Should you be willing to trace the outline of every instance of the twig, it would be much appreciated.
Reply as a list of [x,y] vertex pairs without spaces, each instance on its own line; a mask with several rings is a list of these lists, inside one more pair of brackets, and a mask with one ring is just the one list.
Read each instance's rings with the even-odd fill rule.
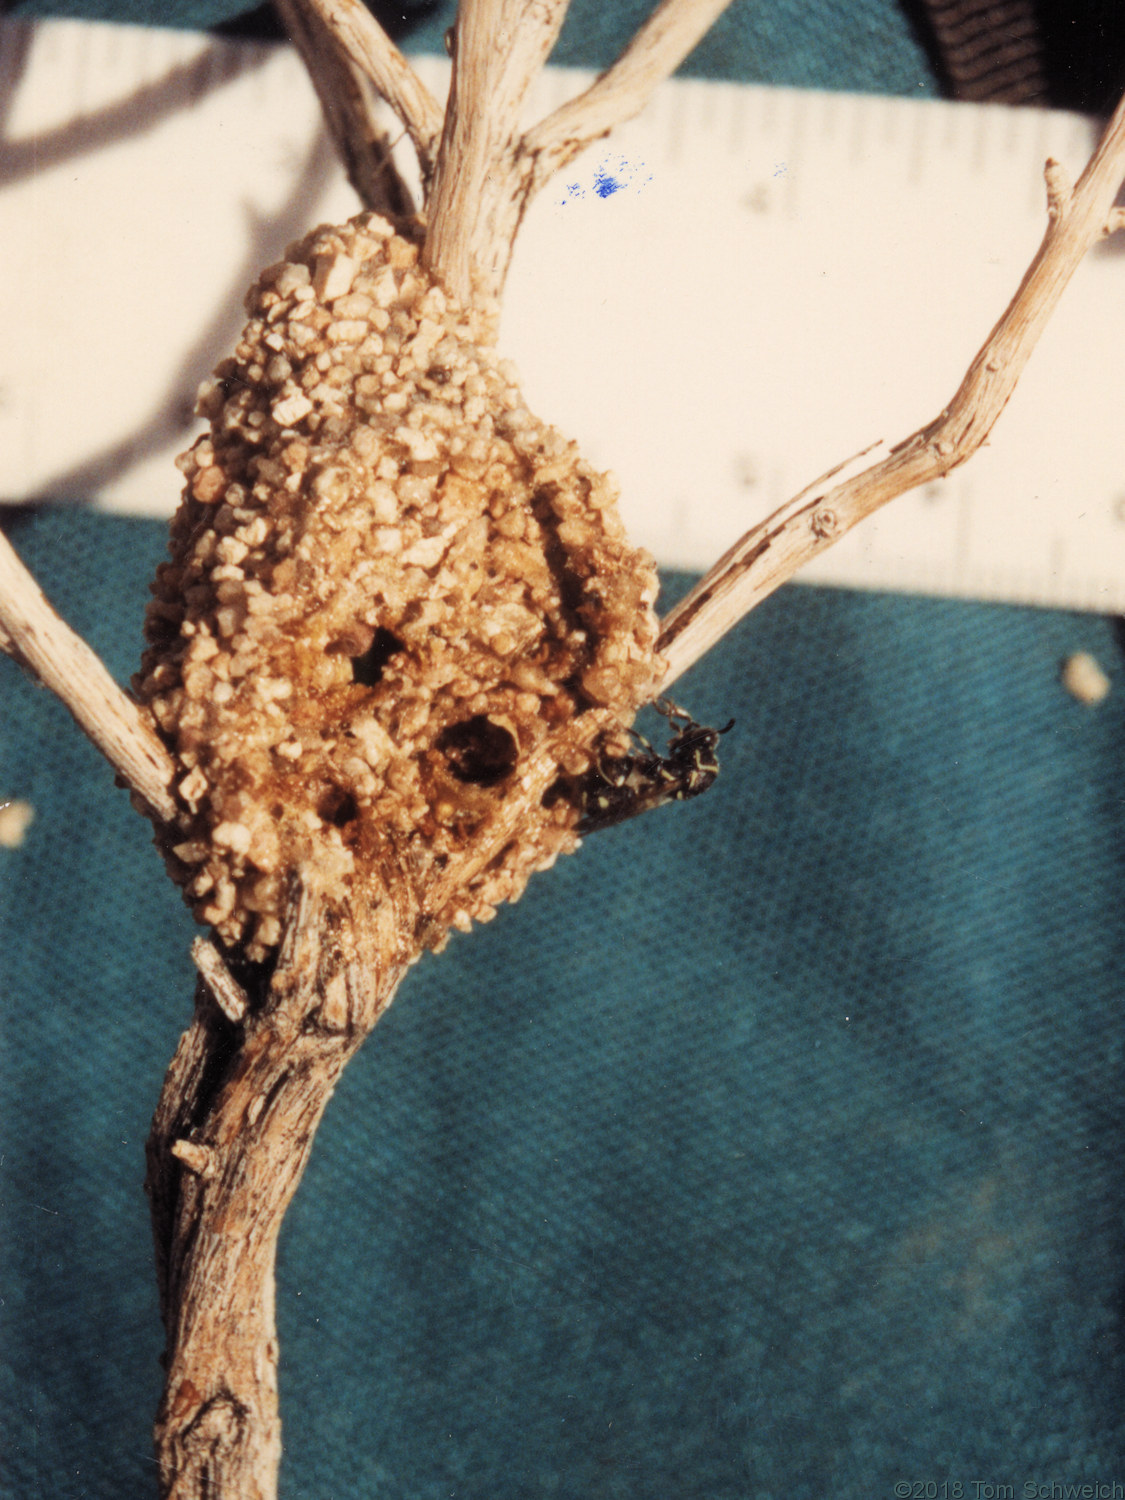
[[673,72],[731,0],[663,0],[617,61],[588,90],[522,135],[519,131],[521,110],[533,78],[547,60],[565,16],[568,0],[543,0],[531,7],[522,0],[462,0],[454,34],[452,82],[442,127],[442,111],[382,28],[356,0],[277,0],[278,6],[312,76],[353,185],[367,204],[375,206],[389,162],[373,167],[369,143],[378,133],[356,80],[359,73],[371,81],[405,125],[417,152],[426,196],[427,228],[423,254],[426,265],[459,300],[486,303],[501,292],[520,222],[533,195],[589,143],[641,110],[657,84]]
[[[352,163],[363,161],[363,137],[373,141],[382,135],[357,91],[351,69],[368,78],[405,126],[416,151],[424,187],[429,182],[444,112],[399,49],[367,9],[354,0],[277,0],[278,8],[302,54],[337,140],[347,142],[344,159],[355,186],[359,189]],[[350,79],[347,91],[342,97],[338,86],[342,77]],[[360,196],[373,207],[366,190]],[[362,175],[366,182],[371,165]]]
[[520,112],[532,80],[549,55],[565,15],[568,0],[541,0],[530,6],[522,0],[462,0],[456,24],[451,85],[438,163],[434,176],[424,259],[429,268],[459,300],[486,299],[499,293],[519,218],[513,220],[514,161]]
[[394,162],[391,144],[373,112],[375,100],[371,86],[317,15],[291,0],[276,0],[279,15],[305,66],[318,97],[329,134],[351,184],[365,207],[395,217],[413,214],[414,201]]
[[665,0],[639,30],[618,59],[590,87],[525,133],[519,155],[530,167],[526,202],[557,171],[563,168],[590,143],[641,112],[657,85],[671,75],[728,6],[731,0]]
[[249,1002],[246,990],[234,978],[215,945],[203,938],[196,938],[192,945],[192,957],[200,976],[228,1020],[237,1024],[245,1018]]
[[118,686],[94,651],[59,618],[5,537],[0,532],[0,647],[60,698],[80,726],[125,782],[160,820],[171,823],[179,811],[171,791],[176,766],[143,712]]
[[709,571],[664,620],[657,650],[668,660],[665,689],[753,608],[812,559],[875,510],[906,491],[945,475],[968,459],[982,445],[1007,402],[1064,289],[1089,248],[1125,223],[1125,213],[1112,206],[1125,171],[1125,98],[1115,112],[1091,160],[1072,189],[1057,161],[1046,162],[1048,224],[1043,240],[1012,301],[978,353],[951,402],[935,420],[894,447],[886,456],[857,476],[829,485],[819,480],[749,532]]

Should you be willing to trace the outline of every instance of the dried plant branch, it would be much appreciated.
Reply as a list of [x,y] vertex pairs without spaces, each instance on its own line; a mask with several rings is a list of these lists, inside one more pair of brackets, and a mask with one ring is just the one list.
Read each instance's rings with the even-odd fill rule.
[[291,0],[277,0],[277,9],[285,29],[299,53],[315,89],[332,142],[350,182],[365,207],[394,216],[409,216],[415,209],[412,195],[400,176],[392,156],[391,145],[374,112],[375,99],[369,82],[318,15]]
[[521,109],[533,78],[546,61],[566,15],[567,0],[541,0],[529,6],[522,0],[465,0],[460,7],[454,35],[453,72],[438,165],[435,172],[423,258],[426,265],[455,297],[466,302],[499,294],[519,219],[512,221],[513,165]]
[[[465,906],[468,892],[494,888],[514,858],[544,862],[527,830],[555,821],[544,848],[567,847],[567,824],[544,812],[544,798],[565,764],[585,765],[589,746],[618,720],[610,709],[595,707],[566,721],[522,760],[518,777],[462,846],[452,845],[427,874],[421,845],[409,845],[411,866],[382,872],[380,894],[361,884],[360,914],[315,892],[320,872],[309,866],[296,901],[282,923],[283,944],[272,979],[239,983],[215,944],[199,942],[193,951],[201,974],[195,1017],[170,1070],[149,1142],[149,1179],[168,1347],[166,1388],[156,1431],[164,1494],[179,1497],[272,1494],[280,1441],[276,1394],[276,1337],[273,1322],[273,1250],[283,1215],[303,1169],[311,1138],[341,1069],[394,993],[400,975],[425,946],[443,941],[446,926],[490,913],[487,903]],[[458,19],[450,103],[429,197],[423,262],[448,290],[461,293],[487,331],[491,297],[500,288],[519,220],[518,197],[529,172],[517,162],[519,113],[532,78],[550,51],[566,8],[562,1],[530,8],[512,0],[467,0]],[[559,557],[578,545],[586,567],[598,544],[593,535],[581,542],[562,490],[572,460],[554,452],[532,492],[549,495]],[[336,308],[361,259],[344,239],[312,257],[314,292]],[[668,69],[686,46],[682,5],[668,6],[635,57],[662,56]],[[206,501],[214,490],[220,453],[206,444],[189,488]],[[295,391],[269,407],[285,425],[308,404]],[[651,679],[651,636],[632,669],[638,685]],[[438,377],[447,386],[459,355],[446,339]],[[399,276],[410,275],[398,241],[388,254]],[[614,589],[604,576],[597,597],[603,614]],[[625,619],[635,616],[637,583],[628,585]],[[177,846],[177,859],[196,859],[190,840]],[[214,879],[222,886],[225,855],[220,848]],[[620,74],[635,86],[637,69],[630,61]],[[224,838],[255,837],[228,824]],[[526,570],[535,560],[526,547],[518,565]],[[323,0],[310,0],[320,18],[329,16]],[[596,675],[584,677],[597,704]],[[203,901],[212,902],[215,885],[205,883]],[[270,317],[277,338],[287,326]],[[358,635],[349,653],[367,649]],[[443,304],[431,298],[433,319]]]
[[367,77],[403,121],[417,152],[428,202],[423,262],[458,300],[484,302],[500,293],[521,219],[535,193],[592,141],[641,110],[657,84],[675,70],[731,0],[664,0],[619,58],[587,91],[521,136],[520,115],[531,82],[546,61],[564,19],[568,0],[547,0],[530,7],[522,0],[465,0],[454,33],[453,77],[442,128],[442,111],[385,32],[357,0],[278,0],[278,8],[310,71],[353,185],[368,206],[390,208],[383,177],[390,163],[373,168],[368,144],[378,133],[355,75]]
[[665,0],[639,30],[616,62],[585,91],[526,132],[519,149],[521,165],[531,170],[524,188],[526,204],[554,173],[564,167],[592,142],[641,112],[657,85],[673,73],[729,5],[731,0]]
[[[578,808],[568,789],[587,772],[604,734],[619,730],[652,689],[656,578],[648,559],[625,541],[611,483],[525,407],[509,366],[477,339],[478,311],[455,305],[418,265],[418,246],[372,214],[312,231],[250,289],[245,335],[202,400],[212,425],[180,463],[188,483],[146,625],[150,643],[136,685],[183,765],[184,815],[165,851],[198,916],[218,939],[194,950],[206,986],[164,1092],[151,1144],[150,1190],[164,1295],[168,1379],[157,1432],[165,1495],[269,1494],[277,1448],[271,1250],[315,1127],[343,1065],[389,1001],[399,974],[423,951],[517,897],[530,874],[576,846]],[[302,953],[300,995],[286,999]],[[377,992],[359,996],[364,973]]]
[[[363,139],[373,140],[381,136],[356,85],[352,70],[368,79],[405,126],[416,152],[424,186],[430,180],[444,112],[399,49],[368,10],[356,0],[277,0],[279,12],[303,56],[337,140],[345,143],[344,162],[367,207],[380,208],[380,201],[370,197],[356,180],[354,164],[364,162]],[[371,167],[359,166],[360,175],[367,177]],[[342,95],[339,86],[342,77],[349,80]]]
[[641,111],[657,84],[672,74],[731,0],[664,0],[619,58],[588,90],[521,136],[518,129],[521,107],[534,74],[544,64],[563,21],[565,0],[527,6],[519,0],[474,0],[462,5],[457,28],[453,78],[424,252],[427,267],[458,297],[482,300],[500,295],[520,223],[535,193],[592,141]]
[[84,732],[109,761],[123,781],[158,819],[171,823],[178,811],[171,789],[177,768],[158,738],[146,713],[118,686],[94,651],[56,614],[6,538],[0,532],[0,647],[60,698]]
[[1125,224],[1125,212],[1112,206],[1125,173],[1125,99],[1121,100],[1092,158],[1072,189],[1057,161],[1046,162],[1048,222],[1044,238],[1011,303],[979,351],[951,402],[935,420],[900,443],[861,474],[830,484],[835,474],[826,475],[750,531],[730,549],[663,621],[658,648],[669,664],[662,687],[667,688],[757,604],[868,515],[906,491],[943,476],[967,460],[983,444],[1009,398],[1064,289],[1090,247]]
[[245,1017],[249,1003],[247,991],[233,976],[216,946],[204,938],[197,938],[192,945],[192,957],[200,975],[219,1007],[231,1022],[240,1023]]
[[[157,1419],[156,1444],[164,1496],[261,1500],[274,1494],[280,1449],[273,1275],[277,1236],[284,1213],[306,1165],[317,1124],[342,1070],[392,997],[413,948],[411,924],[399,921],[399,906],[389,894],[375,922],[358,925],[316,893],[315,879],[295,888],[287,937],[268,987],[242,1025],[221,1011],[202,982],[196,995],[196,1015],[169,1070],[148,1145],[147,1189],[153,1209],[163,1311],[169,1326],[169,1358],[164,1399]],[[236,1060],[226,1072],[216,1067],[217,1059],[234,1051]]]

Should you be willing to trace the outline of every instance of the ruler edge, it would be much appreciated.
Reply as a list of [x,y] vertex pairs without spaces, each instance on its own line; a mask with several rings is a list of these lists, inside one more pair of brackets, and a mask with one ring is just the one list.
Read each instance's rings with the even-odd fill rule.
[[[1043,134],[1054,124],[1070,131],[1092,131],[1097,117],[1070,110],[974,101],[956,101],[886,92],[860,93],[756,80],[716,79],[678,72],[660,84],[637,119],[678,98],[680,105],[719,96],[744,103],[749,99],[785,103],[796,97],[828,111],[842,102],[884,103],[888,112],[948,114],[953,105],[964,119],[1034,118]],[[237,82],[252,70],[253,57],[271,57],[292,49],[289,41],[272,38],[226,37],[207,30],[93,18],[21,15],[0,17],[0,80],[9,80],[10,36],[21,37],[29,52],[39,35],[79,41],[93,29],[135,41],[157,37],[174,53],[169,68],[203,56],[209,50],[248,59],[230,71],[230,81]],[[1110,587],[1088,578],[1084,588],[1070,588],[1068,599],[1052,600],[1041,585],[1033,598],[1015,582],[1024,569],[992,569],[987,593],[972,589],[970,581],[982,571],[979,563],[940,585],[885,578],[882,568],[863,581],[822,577],[815,563],[796,580],[818,587],[837,587],[887,593],[1099,613],[1122,613],[1096,597]],[[0,495],[0,515],[31,505],[65,509],[75,505],[97,514],[167,523],[167,515],[125,509],[99,496],[89,500],[73,498],[11,499]],[[599,75],[594,68],[548,65],[544,70],[553,107],[578,93]],[[406,54],[431,90],[443,98],[450,72],[450,61],[439,52],[428,50]],[[704,570],[679,563],[661,563],[669,571],[698,573]],[[70,128],[86,117],[80,113],[65,123]],[[607,145],[604,136],[587,150]],[[13,136],[12,144],[35,137]],[[1076,594],[1090,602],[1074,604]],[[623,131],[635,122],[623,122]]]

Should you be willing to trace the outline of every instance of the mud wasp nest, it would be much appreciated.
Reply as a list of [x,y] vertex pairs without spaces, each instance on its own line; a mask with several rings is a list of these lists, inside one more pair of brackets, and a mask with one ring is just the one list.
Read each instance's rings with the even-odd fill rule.
[[[549,746],[561,778],[579,775],[589,763],[593,744],[560,731],[587,709],[586,721],[625,725],[653,688],[656,580],[651,560],[628,545],[617,512],[615,482],[584,464],[575,447],[527,411],[512,368],[487,344],[487,317],[455,305],[419,265],[417,247],[378,216],[364,215],[343,226],[317,229],[261,276],[246,298],[250,317],[237,348],[199,397],[211,428],[180,461],[187,483],[145,625],[150,645],[135,684],[183,768],[181,827],[168,843],[172,867],[200,919],[256,960],[278,943],[288,872],[300,868],[353,895],[380,890],[391,861],[424,897],[428,881],[480,833],[532,754]],[[427,941],[492,914],[497,903],[517,896],[530,873],[576,845],[574,806],[549,796],[483,869],[427,918]]]

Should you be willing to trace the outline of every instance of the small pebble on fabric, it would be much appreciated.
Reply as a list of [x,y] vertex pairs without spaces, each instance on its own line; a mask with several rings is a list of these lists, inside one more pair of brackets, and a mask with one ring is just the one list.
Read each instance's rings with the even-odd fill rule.
[[1080,702],[1089,706],[1095,706],[1105,699],[1110,689],[1110,680],[1094,656],[1086,652],[1077,652],[1066,658],[1062,666],[1061,681],[1068,692]]
[[23,844],[27,831],[35,816],[33,807],[28,802],[21,800],[0,800],[0,848],[15,849]]

